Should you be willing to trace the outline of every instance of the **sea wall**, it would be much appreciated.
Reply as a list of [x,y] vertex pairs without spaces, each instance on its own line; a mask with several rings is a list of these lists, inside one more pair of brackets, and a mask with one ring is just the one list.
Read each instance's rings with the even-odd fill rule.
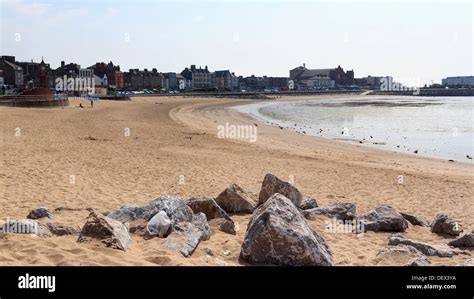
[[0,97],[0,106],[19,107],[23,107],[27,108],[29,107],[44,108],[65,107],[69,106],[69,101],[67,97],[57,97],[49,95],[39,96],[24,96],[20,95],[18,96],[6,96]]
[[371,92],[370,95],[402,95],[411,96],[415,95],[422,96],[474,96],[474,89],[462,88],[464,89],[447,89],[443,88],[431,89],[423,89],[425,88],[419,90],[419,94],[414,94],[414,91],[384,91],[376,90]]

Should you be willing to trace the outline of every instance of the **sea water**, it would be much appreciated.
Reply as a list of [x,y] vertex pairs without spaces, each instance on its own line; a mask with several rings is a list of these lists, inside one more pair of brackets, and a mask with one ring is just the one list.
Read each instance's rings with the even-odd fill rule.
[[336,98],[298,101],[267,102],[237,106],[238,110],[262,121],[306,134],[346,142],[389,150],[444,159],[471,162],[474,155],[474,97],[424,97],[402,96],[366,96],[358,98]]

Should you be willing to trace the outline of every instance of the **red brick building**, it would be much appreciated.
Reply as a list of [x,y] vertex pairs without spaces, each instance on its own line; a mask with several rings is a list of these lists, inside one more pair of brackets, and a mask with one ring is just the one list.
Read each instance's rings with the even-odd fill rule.
[[115,74],[115,83],[116,89],[121,90],[125,89],[124,74],[124,73],[120,71],[116,71]]

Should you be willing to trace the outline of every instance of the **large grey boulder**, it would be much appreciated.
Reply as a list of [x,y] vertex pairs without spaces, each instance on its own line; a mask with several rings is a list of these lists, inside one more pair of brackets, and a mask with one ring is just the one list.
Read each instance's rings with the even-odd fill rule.
[[362,215],[358,218],[364,228],[364,231],[375,231],[398,232],[403,232],[407,229],[408,225],[407,221],[403,217],[403,216],[390,206],[382,206]]
[[28,219],[32,219],[34,220],[44,218],[46,217],[50,219],[53,219],[53,215],[52,214],[47,208],[41,207],[36,209],[35,209],[30,212],[27,217]]
[[258,204],[260,205],[266,202],[273,194],[278,193],[286,197],[292,201],[295,206],[300,207],[303,199],[303,195],[296,187],[289,183],[281,180],[277,177],[271,174],[272,173],[267,173],[263,180],[261,189],[259,195],[259,199]]
[[310,198],[308,199],[302,203],[300,207],[302,210],[306,210],[313,209],[318,207],[318,203],[317,203],[316,199],[312,198]]
[[431,231],[438,234],[445,235],[455,236],[459,236],[463,230],[460,224],[451,218],[444,214],[440,213],[435,216],[435,217],[432,223],[431,224]]
[[455,247],[461,247],[470,248],[474,248],[474,231],[470,233],[468,233],[456,239],[449,242],[448,245]]
[[427,227],[431,226],[430,225],[428,221],[421,217],[404,213],[400,213],[403,217],[404,218],[413,225]]
[[309,225],[291,200],[280,194],[275,194],[255,210],[249,222],[244,240],[241,247],[241,258],[246,261],[253,264],[268,264],[294,266],[330,266],[334,265],[333,259],[330,251],[324,239],[315,231]]
[[245,191],[239,186],[236,184],[232,184],[217,196],[215,200],[218,205],[224,210],[229,213],[251,213],[256,209],[257,203],[254,195]]
[[164,211],[168,216],[173,224],[184,221],[192,221],[193,215],[193,211],[187,205],[185,201],[178,197],[170,196],[162,196],[142,206],[136,205],[125,205],[118,210],[108,213],[107,217],[124,222],[132,222],[138,220],[143,220],[147,222],[160,211]]
[[451,257],[460,253],[452,248],[445,244],[431,244],[413,240],[403,238],[403,236],[399,235],[395,235],[390,237],[389,238],[389,245],[398,245],[400,244],[412,246],[424,254],[428,256]]
[[196,214],[200,213],[204,213],[208,220],[219,218],[225,218],[230,219],[227,213],[218,205],[214,199],[210,198],[201,198],[195,197],[188,200],[187,204],[192,210]]
[[163,238],[167,236],[170,232],[171,228],[171,221],[165,211],[160,211],[154,216],[149,221],[146,226],[146,231],[148,236],[157,236],[161,238]]
[[317,207],[312,209],[304,210],[300,213],[307,219],[314,220],[315,216],[322,215],[333,218],[334,217],[340,220],[352,220],[355,218],[356,210],[356,206],[351,203],[336,203],[336,204],[325,206]]
[[203,237],[202,231],[191,222],[181,222],[174,225],[173,229],[173,233],[168,236],[165,240],[164,244],[168,249],[179,252],[185,257],[191,256],[201,241]]
[[94,212],[92,212],[88,217],[86,222],[83,227],[77,242],[87,242],[93,239],[99,240],[108,247],[125,251],[127,250],[128,246],[131,242],[127,227],[121,222]]

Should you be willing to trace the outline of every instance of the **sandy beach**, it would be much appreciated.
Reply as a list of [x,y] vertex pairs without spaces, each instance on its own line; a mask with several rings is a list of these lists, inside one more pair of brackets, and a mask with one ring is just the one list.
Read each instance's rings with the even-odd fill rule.
[[[72,100],[69,108],[48,109],[0,107],[0,193],[1,219],[24,219],[33,208],[46,207],[53,211],[57,208],[93,208],[100,212],[116,210],[126,203],[143,204],[161,195],[176,195],[186,199],[195,196],[215,197],[233,182],[258,195],[264,175],[270,172],[285,180],[294,179],[294,184],[306,197],[315,197],[320,205],[344,202],[356,203],[358,215],[385,203],[400,211],[421,216],[431,221],[437,213],[442,212],[457,220],[467,233],[474,230],[474,168],[466,163],[426,158],[385,151],[308,136],[258,122],[258,140],[254,143],[243,140],[217,138],[217,126],[225,124],[253,124],[257,121],[226,107],[253,101],[240,100],[170,97],[134,97],[132,101],[101,101],[92,108],[83,100],[84,109],[78,108],[79,100]],[[210,240],[201,242],[193,255],[187,258],[162,246],[163,239],[147,240],[132,234],[133,242],[126,253],[91,243],[76,243],[77,236],[42,238],[30,235],[0,234],[0,265],[243,265],[239,258],[240,248],[250,215],[232,215],[232,219],[240,225],[236,236],[213,230]],[[361,237],[349,234],[336,234],[324,231],[326,216],[309,222],[326,239],[337,266],[364,265],[403,265],[399,259],[376,256],[387,245],[390,233],[367,232]],[[56,211],[54,222],[81,228],[89,211]],[[407,238],[436,243],[446,243],[448,239],[430,232],[429,228],[410,225],[406,232]],[[458,255],[451,258],[429,257],[432,265],[459,265],[472,256]],[[206,246],[215,252],[214,257],[205,253]],[[403,175],[403,185],[398,179]]]

